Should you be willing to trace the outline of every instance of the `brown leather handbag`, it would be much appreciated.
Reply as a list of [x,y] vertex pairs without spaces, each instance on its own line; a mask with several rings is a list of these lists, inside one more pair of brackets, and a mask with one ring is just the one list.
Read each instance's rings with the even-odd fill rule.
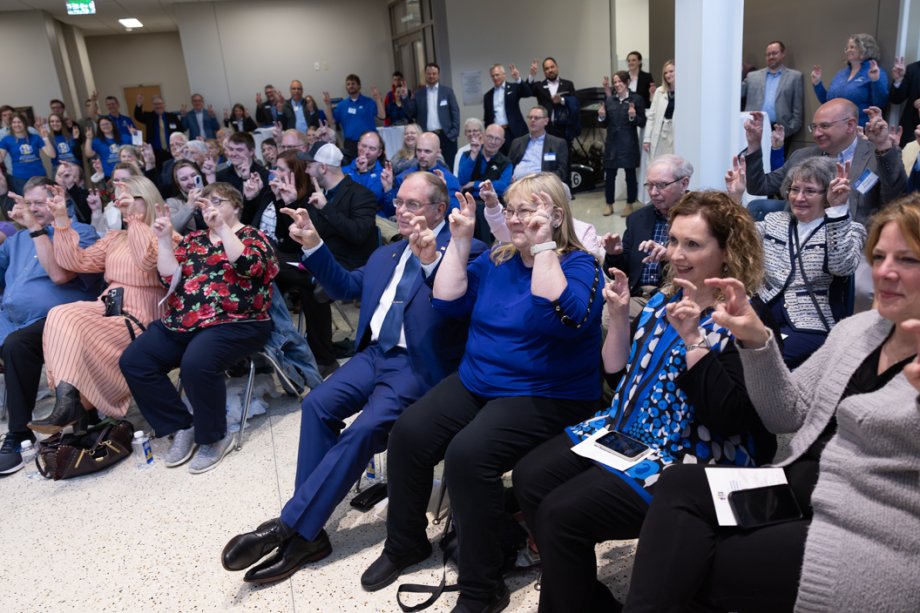
[[135,426],[125,420],[121,420],[114,423],[105,423],[79,434],[68,434],[58,433],[39,443],[36,464],[40,473],[46,478],[57,480],[75,477],[102,471],[132,454],[131,442]]

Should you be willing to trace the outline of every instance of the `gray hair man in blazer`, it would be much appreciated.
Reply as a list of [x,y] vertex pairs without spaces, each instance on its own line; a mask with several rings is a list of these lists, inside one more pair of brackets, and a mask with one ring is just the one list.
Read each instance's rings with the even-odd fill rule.
[[742,84],[742,97],[746,97],[745,111],[763,111],[769,115],[771,124],[779,123],[783,127],[787,141],[802,128],[804,117],[803,76],[801,72],[786,67],[783,63],[785,56],[785,45],[780,41],[773,41],[768,44],[765,52],[766,68],[750,72]]

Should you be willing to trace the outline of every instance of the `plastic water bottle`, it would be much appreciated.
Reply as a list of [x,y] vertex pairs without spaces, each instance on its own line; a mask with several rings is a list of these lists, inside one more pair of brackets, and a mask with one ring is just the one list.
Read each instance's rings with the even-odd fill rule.
[[135,431],[133,436],[132,445],[133,452],[135,456],[135,461],[138,468],[147,468],[153,464],[153,458],[152,451],[149,439],[143,431]]
[[375,461],[374,457],[372,456],[367,466],[366,475],[367,479],[372,482],[376,482],[377,476],[376,470]]
[[37,449],[31,440],[25,440],[20,443],[20,453],[24,466],[27,478],[34,478],[39,475],[35,463]]

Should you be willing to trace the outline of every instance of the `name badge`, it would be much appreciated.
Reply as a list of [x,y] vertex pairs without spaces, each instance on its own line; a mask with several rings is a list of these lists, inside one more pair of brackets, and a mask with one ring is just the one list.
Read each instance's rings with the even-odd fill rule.
[[544,153],[543,160],[548,162],[552,162],[556,161],[556,154],[553,152]]
[[854,184],[855,189],[861,194],[865,195],[878,183],[879,177],[869,169],[867,168],[859,177]]
[[177,129],[177,125],[173,123],[170,123],[169,125],[169,129],[173,130]]
[[348,114],[354,115],[357,114],[357,108],[353,107],[349,107],[347,110]]
[[447,106],[448,102],[446,99],[440,101],[439,106]]

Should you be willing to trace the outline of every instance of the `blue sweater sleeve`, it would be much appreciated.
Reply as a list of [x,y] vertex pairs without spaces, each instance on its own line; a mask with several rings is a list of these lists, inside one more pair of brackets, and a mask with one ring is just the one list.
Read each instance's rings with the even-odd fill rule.
[[[590,310],[601,308],[601,305],[593,304],[600,298],[603,287],[599,277],[597,283],[594,282],[596,275],[600,275],[600,270],[593,257],[585,252],[577,251],[567,255],[560,263],[568,284],[556,302],[552,302],[542,297],[532,296],[532,302],[538,318],[535,324],[544,334],[558,338],[571,336],[577,333],[574,325],[580,325],[587,317]],[[571,325],[567,325],[563,321],[563,316],[567,317]]]

